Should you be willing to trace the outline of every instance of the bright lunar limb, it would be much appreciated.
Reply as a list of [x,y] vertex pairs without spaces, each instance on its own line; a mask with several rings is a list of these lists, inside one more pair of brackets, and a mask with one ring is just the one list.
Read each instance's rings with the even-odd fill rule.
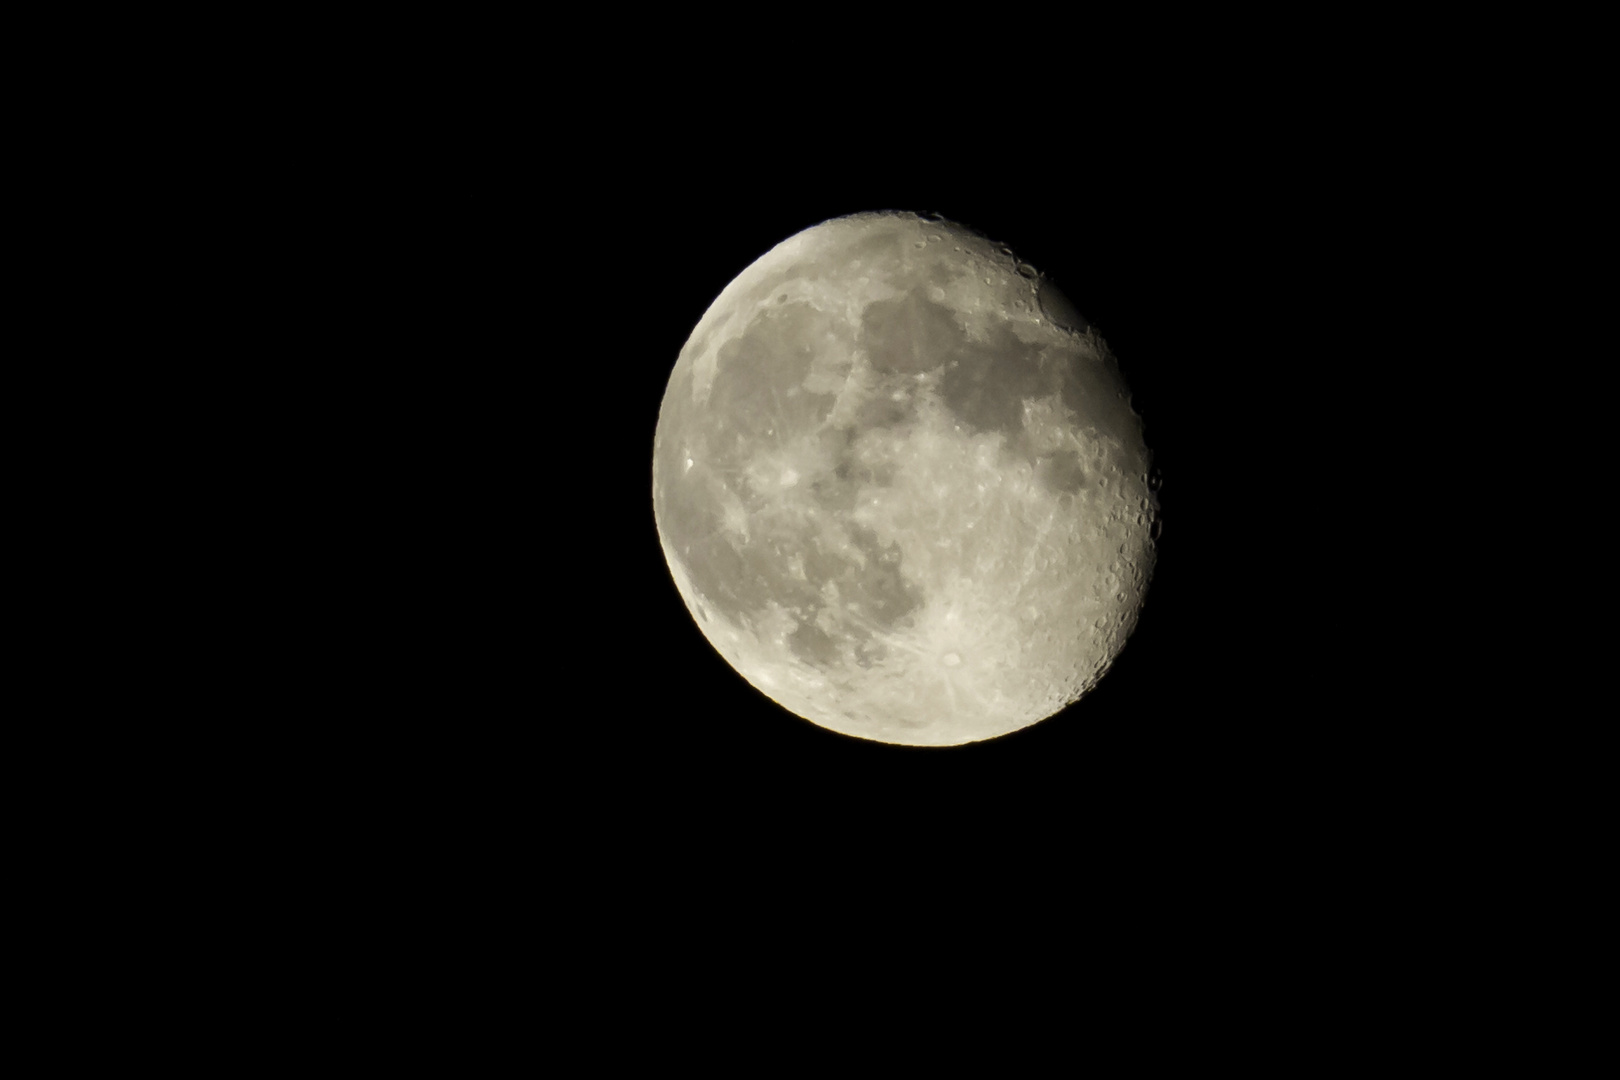
[[1135,624],[1154,560],[1148,450],[1116,365],[1102,342],[1050,282],[997,244],[958,224],[901,213],[873,213],[831,220],[788,238],[725,287],[694,329],[670,375],[654,439],[653,502],[660,542],[678,590],[711,645],[751,684],[791,712],[837,732],[888,743],[945,746],[993,738],[1041,721],[1086,694],[1109,667]]

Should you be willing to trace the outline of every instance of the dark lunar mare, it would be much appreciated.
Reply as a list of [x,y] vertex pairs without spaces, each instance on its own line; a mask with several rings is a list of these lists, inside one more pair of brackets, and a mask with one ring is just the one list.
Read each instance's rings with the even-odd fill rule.
[[[665,406],[666,440],[657,449],[659,518],[695,589],[717,613],[752,631],[773,602],[790,612],[800,624],[788,640],[797,656],[822,667],[843,659],[839,644],[816,623],[827,604],[823,591],[830,582],[837,588],[837,609],[854,613],[855,622],[842,624],[839,635],[866,643],[873,633],[893,630],[923,603],[901,574],[899,547],[882,544],[874,531],[856,526],[845,529],[854,552],[834,550],[828,543],[822,521],[846,519],[860,487],[886,479],[852,457],[853,429],[825,426],[837,395],[808,393],[802,386],[819,355],[850,357],[849,329],[806,302],[763,308],[741,335],[721,347],[715,379],[705,405],[692,405],[690,366],[674,380]],[[833,467],[802,480],[813,508],[764,496],[750,488],[745,473],[761,452],[784,445],[800,434],[817,431]],[[747,536],[726,527],[726,497],[738,498],[747,517]],[[804,579],[784,575],[783,568],[794,556],[803,562]],[[685,468],[685,450],[690,450],[694,466]]]

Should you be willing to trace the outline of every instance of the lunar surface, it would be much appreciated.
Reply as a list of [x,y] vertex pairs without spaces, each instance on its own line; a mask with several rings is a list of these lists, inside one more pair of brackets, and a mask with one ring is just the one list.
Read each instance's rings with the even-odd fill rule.
[[708,308],[681,352],[666,387],[654,441],[653,500],[659,538],[677,589],[709,643],[752,685],[789,711],[835,732],[890,743],[943,746],[994,738],[1048,718],[1088,692],[1113,662],[1135,625],[1154,559],[1148,449],[1118,369],[1104,343],[1049,281],[1006,249],[951,221],[883,212],[830,220],[787,239],[744,270]]

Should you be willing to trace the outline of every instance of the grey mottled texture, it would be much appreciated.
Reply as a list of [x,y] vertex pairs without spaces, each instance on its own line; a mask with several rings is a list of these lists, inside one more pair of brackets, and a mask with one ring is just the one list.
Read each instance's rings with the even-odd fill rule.
[[886,742],[946,746],[993,737],[1037,722],[1085,694],[1113,661],[1135,621],[1153,564],[1147,448],[1118,371],[1102,342],[1053,285],[969,229],[904,214],[872,214],[832,220],[784,241],[738,276],[703,315],[671,373],[654,441],[653,498],[660,539],[678,588],[710,643],[751,683],[788,709],[830,729]]

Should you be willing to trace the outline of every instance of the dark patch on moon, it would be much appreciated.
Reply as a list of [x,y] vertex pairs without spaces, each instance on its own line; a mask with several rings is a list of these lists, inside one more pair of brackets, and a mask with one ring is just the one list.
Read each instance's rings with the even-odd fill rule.
[[875,639],[858,642],[855,648],[855,657],[857,665],[864,669],[868,669],[883,662],[889,656],[889,650]]
[[914,290],[896,298],[871,302],[862,314],[860,341],[874,370],[882,374],[919,374],[940,367],[958,350],[963,339],[963,330],[951,309],[930,300]]
[[1117,364],[1110,355],[1097,360],[1077,352],[1063,355],[1063,363],[1056,368],[1062,402],[1076,414],[1076,423],[1122,446],[1136,445],[1141,438],[1135,417],[1125,397],[1125,385]]
[[1050,279],[1043,279],[1038,287],[1037,300],[1044,316],[1053,323],[1067,330],[1084,333],[1089,325],[1067,297]]
[[843,602],[858,604],[867,618],[881,629],[890,630],[899,627],[904,619],[921,608],[923,599],[907,582],[901,572],[902,556],[898,544],[882,545],[875,531],[859,526],[851,526],[852,540],[865,557],[865,565],[839,583]]
[[716,372],[701,418],[684,419],[683,430],[702,440],[705,461],[721,471],[742,470],[762,448],[777,445],[796,434],[813,430],[829,415],[837,395],[811,393],[802,386],[817,358],[830,352],[847,365],[849,331],[840,322],[806,302],[797,302],[764,308],[740,335],[720,347]]
[[[729,489],[722,476],[705,469],[692,470],[702,478],[675,488],[663,479],[659,499],[660,527],[685,569],[694,590],[713,612],[743,627],[755,627],[774,604],[792,613],[799,624],[787,641],[794,654],[819,667],[842,657],[837,641],[813,623],[829,602],[822,592],[830,582],[837,588],[833,607],[852,611],[856,621],[838,620],[856,642],[897,628],[924,603],[902,574],[902,554],[897,544],[883,544],[874,530],[846,522],[859,490],[877,478],[850,456],[845,444],[841,472],[817,477],[809,489],[818,507],[814,514],[766,505],[747,516],[747,535],[725,528],[724,503]],[[824,519],[844,522],[854,552],[828,547],[821,524]],[[787,570],[795,562],[803,569],[802,579]]]
[[707,534],[698,536],[682,549],[682,559],[694,588],[716,612],[741,625],[752,625],[752,617],[764,613],[770,600],[781,598],[781,558],[755,529],[745,538],[719,529],[720,515],[716,512],[708,516],[715,525]]
[[838,644],[818,626],[811,622],[803,622],[788,637],[788,645],[791,651],[802,660],[814,666],[824,668],[836,665],[842,659]]
[[[815,623],[828,604],[821,591],[830,582],[837,588],[837,598],[829,606],[854,615],[854,621],[837,619],[857,646],[870,641],[874,632],[888,632],[900,628],[922,605],[923,597],[908,583],[901,572],[902,558],[898,545],[882,545],[874,531],[857,526],[850,529],[851,540],[861,555],[855,558],[822,549],[817,536],[799,535],[806,580],[786,579],[782,585],[792,597],[801,625],[789,636],[788,645],[796,655],[812,665],[825,666],[843,657],[841,646]],[[776,596],[777,603],[787,603]]]
[[1036,471],[1037,479],[1046,489],[1055,493],[1075,493],[1085,486],[1085,472],[1081,465],[1078,451],[1066,450],[1042,456],[1037,460]]
[[1040,347],[1020,341],[1007,321],[995,325],[987,342],[977,342],[962,336],[942,380],[941,395],[953,414],[975,431],[998,431],[1012,439],[1022,431],[1024,400],[1052,393],[1055,380],[1042,368]]
[[894,483],[897,467],[896,462],[885,460],[867,462],[860,459],[851,448],[840,455],[834,467],[830,493],[821,499],[826,507],[842,509],[853,509],[858,488],[862,486],[889,487]]
[[903,380],[893,379],[883,379],[873,391],[859,400],[850,422],[852,430],[858,432],[887,427],[902,427],[917,418],[917,403],[912,387],[905,386]]
[[[778,293],[782,286],[810,275],[809,268],[797,264],[774,272],[752,286],[744,297],[739,300],[739,305],[751,308],[762,305],[773,294],[786,295]],[[706,352],[714,336],[725,324],[723,319],[700,321],[700,329],[695,331],[681,350],[680,359],[687,362],[688,367]]]
[[674,550],[686,560],[700,558],[703,547],[712,541],[721,528],[723,519],[718,501],[706,488],[712,480],[706,470],[695,470],[683,478],[680,468],[675,468],[672,475],[668,465],[660,468],[655,497],[659,527]]

